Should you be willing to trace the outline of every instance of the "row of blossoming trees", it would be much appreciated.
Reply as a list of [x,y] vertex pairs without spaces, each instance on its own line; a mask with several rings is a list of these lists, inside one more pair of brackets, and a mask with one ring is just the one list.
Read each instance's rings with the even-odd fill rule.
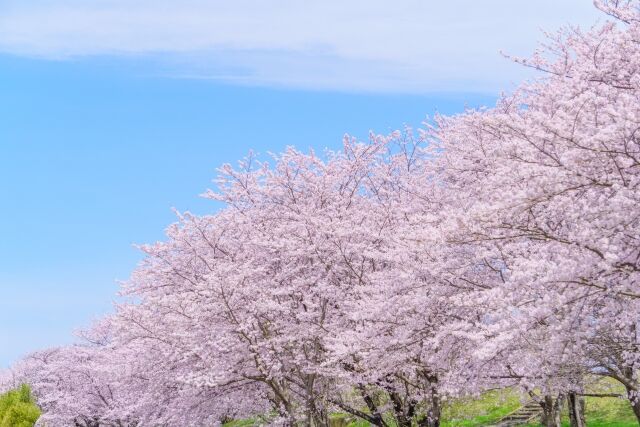
[[346,137],[343,151],[319,155],[288,149],[269,165],[249,157],[238,169],[222,167],[217,189],[205,195],[227,206],[211,216],[184,214],[167,231],[167,241],[142,247],[147,256],[121,290],[125,298],[115,313],[82,334],[82,343],[33,353],[11,369],[6,383],[29,382],[44,413],[39,421],[46,426],[206,426],[244,417],[269,424],[327,426],[332,413],[343,411],[377,426],[439,426],[444,400],[515,384],[543,407],[545,425],[558,427],[560,407],[569,407],[573,426],[584,425],[581,397],[594,376],[608,376],[622,383],[636,415],[640,420],[638,327],[640,308],[640,15],[638,2],[605,0],[596,4],[611,20],[588,31],[568,28],[551,37],[548,46],[522,64],[542,70],[544,75],[500,100],[495,108],[438,118],[419,132],[407,130],[361,143]]

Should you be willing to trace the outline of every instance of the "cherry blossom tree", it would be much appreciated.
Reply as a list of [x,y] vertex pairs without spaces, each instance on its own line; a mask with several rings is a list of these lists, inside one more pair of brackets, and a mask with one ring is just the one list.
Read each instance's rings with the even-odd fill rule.
[[[116,320],[119,345],[157,346],[165,356],[161,370],[177,381],[207,389],[241,390],[255,406],[227,414],[232,417],[264,415],[266,401],[283,422],[292,424],[301,419],[312,425],[327,425],[328,410],[340,409],[382,426],[388,402],[399,424],[408,425],[413,418],[425,425],[439,425],[441,398],[459,389],[468,359],[469,339],[449,328],[473,312],[460,295],[478,289],[471,282],[481,275],[478,266],[455,265],[448,244],[438,243],[440,225],[434,210],[444,207],[436,200],[437,186],[432,186],[433,196],[418,188],[426,176],[415,171],[424,155],[418,146],[394,135],[390,138],[374,137],[368,145],[347,139],[342,153],[327,153],[326,160],[290,149],[276,159],[273,169],[250,158],[240,170],[223,167],[218,190],[207,195],[228,204],[228,208],[214,215],[202,217],[185,214],[168,231],[169,241],[142,248],[149,255],[123,291],[139,302],[120,307]],[[438,260],[449,256],[451,271],[439,267]],[[462,271],[468,276],[463,287],[455,284]],[[421,191],[421,200],[408,204]],[[429,232],[423,230],[431,214]],[[387,396],[380,404],[379,393]],[[355,389],[358,397],[349,399]],[[433,245],[425,255],[421,251]]]
[[593,331],[611,324],[618,326],[614,341],[599,336],[597,342],[626,342],[624,354],[614,376],[630,387],[631,404],[636,407],[635,388],[637,345],[635,332],[638,316],[639,246],[638,242],[639,198],[638,184],[640,147],[636,136],[639,121],[638,86],[638,2],[611,2],[595,3],[616,20],[585,32],[576,28],[567,28],[550,37],[548,45],[530,59],[518,61],[545,73],[543,77],[523,85],[515,94],[504,97],[494,109],[471,111],[455,117],[438,117],[436,129],[428,132],[438,144],[439,162],[447,186],[469,202],[468,209],[458,218],[464,242],[484,242],[494,258],[504,263],[504,303],[514,329],[511,335],[524,336],[544,323],[548,353],[561,356],[563,347],[576,348],[578,355],[583,354],[588,341],[594,343]]
[[119,390],[114,389],[112,380],[107,378],[113,373],[107,366],[102,364],[101,355],[93,348],[81,346],[71,346],[41,351],[28,356],[17,368],[24,381],[32,385],[37,404],[42,408],[42,415],[38,421],[40,425],[64,426],[73,425],[81,427],[112,426],[133,426],[137,424],[134,420],[113,416],[121,404]]

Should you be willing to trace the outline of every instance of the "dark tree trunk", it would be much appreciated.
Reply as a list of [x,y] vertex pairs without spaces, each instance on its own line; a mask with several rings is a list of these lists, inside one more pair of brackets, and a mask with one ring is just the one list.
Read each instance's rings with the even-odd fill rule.
[[585,427],[586,425],[584,413],[585,409],[585,402],[584,397],[578,395],[574,392],[568,393],[568,407],[570,423],[570,427]]
[[327,411],[322,409],[318,409],[316,408],[313,413],[312,417],[313,425],[316,427],[328,427],[329,425],[329,417]]
[[427,423],[424,427],[440,427],[441,409],[441,405],[439,396],[436,392],[432,392],[431,405],[427,414]]
[[419,427],[440,427],[441,411],[441,403],[438,388],[438,379],[436,375],[425,375],[425,377],[429,383],[430,393],[430,406],[425,417],[418,423]]
[[541,422],[544,427],[561,427],[561,412],[564,401],[564,396],[560,393],[555,399],[550,395],[545,395],[543,400],[541,404],[543,411]]
[[327,412],[322,408],[317,406],[314,396],[307,399],[306,418],[305,425],[308,427],[328,427],[329,424]]
[[397,423],[397,427],[411,427],[411,422],[410,415],[407,415],[409,411],[405,409],[405,405],[401,397],[398,393],[393,390],[389,391],[390,399],[392,403],[395,417]]
[[432,389],[431,398],[431,406],[428,412],[428,418],[429,422],[428,427],[440,427],[441,411],[441,404],[439,395],[437,390],[434,385]]
[[80,417],[82,418],[78,418],[74,419],[74,426],[77,427],[100,427],[100,421],[95,419],[91,420],[86,418],[87,417]]
[[292,405],[282,387],[275,381],[267,381],[266,384],[271,388],[273,395],[269,399],[273,405],[273,409],[278,412],[278,413],[283,420],[284,425],[288,427],[291,426],[295,426],[296,420],[293,406]]
[[386,425],[377,405],[374,400],[372,396],[368,393],[365,386],[361,384],[358,384],[357,388],[361,395],[371,414],[371,420],[367,420],[374,425],[380,427],[385,427]]

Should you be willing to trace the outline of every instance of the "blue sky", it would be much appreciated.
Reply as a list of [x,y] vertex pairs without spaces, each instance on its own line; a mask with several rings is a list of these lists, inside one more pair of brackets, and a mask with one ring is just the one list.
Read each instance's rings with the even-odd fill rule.
[[498,55],[500,49],[520,56],[531,52],[540,38],[539,28],[553,29],[565,23],[592,24],[598,17],[587,0],[542,1],[395,1],[312,2],[240,0],[233,2],[204,1],[96,0],[92,2],[65,0],[0,1],[0,317],[0,367],[8,365],[27,352],[72,341],[72,332],[109,310],[117,289],[116,279],[126,279],[140,257],[131,244],[162,240],[164,228],[175,219],[171,207],[200,213],[213,212],[217,206],[197,196],[210,186],[218,165],[237,161],[250,150],[279,152],[288,144],[303,148],[338,148],[345,132],[364,138],[370,129],[383,134],[405,124],[418,125],[427,114],[460,112],[466,106],[492,105],[500,90],[508,90],[528,73]]

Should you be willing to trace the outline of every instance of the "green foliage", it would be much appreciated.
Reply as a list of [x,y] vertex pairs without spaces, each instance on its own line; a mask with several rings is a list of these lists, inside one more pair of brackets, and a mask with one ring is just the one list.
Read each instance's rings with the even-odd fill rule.
[[40,410],[35,404],[32,397],[30,388],[26,385],[23,385],[19,388],[0,395],[0,427],[32,427],[40,415]]
[[224,427],[251,427],[257,425],[257,420],[252,419],[249,419],[245,420],[235,420],[224,423]]

